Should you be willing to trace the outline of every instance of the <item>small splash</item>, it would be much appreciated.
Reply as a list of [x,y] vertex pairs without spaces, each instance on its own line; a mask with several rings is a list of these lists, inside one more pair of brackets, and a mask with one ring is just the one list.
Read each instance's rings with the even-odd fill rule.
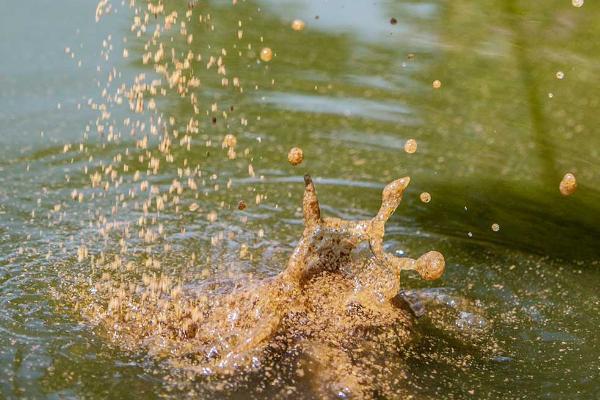
[[[381,207],[373,219],[354,221],[322,217],[316,191],[311,178],[306,175],[303,201],[304,231],[284,270],[276,276],[268,280],[239,279],[229,291],[208,281],[200,285],[163,274],[157,260],[148,260],[145,265],[156,272],[143,272],[140,281],[112,277],[121,269],[140,272],[134,263],[125,263],[119,256],[105,266],[97,262],[97,268],[104,269],[100,279],[78,293],[77,309],[92,321],[100,325],[121,346],[131,349],[143,348],[153,357],[163,360],[190,376],[217,377],[215,391],[223,387],[224,382],[242,382],[249,373],[267,371],[271,378],[298,380],[298,369],[318,397],[330,397],[341,390],[349,396],[363,398],[379,393],[389,397],[398,397],[390,382],[396,380],[395,371],[384,362],[386,354],[397,353],[411,340],[412,314],[399,303],[400,273],[404,270],[416,271],[425,280],[439,279],[445,268],[444,256],[434,250],[416,259],[385,253],[383,244],[385,225],[400,203],[410,179],[405,177],[388,184],[383,190]],[[283,375],[289,368],[293,378]],[[367,246],[364,252],[359,245],[366,242]],[[370,356],[361,356],[367,348]]]

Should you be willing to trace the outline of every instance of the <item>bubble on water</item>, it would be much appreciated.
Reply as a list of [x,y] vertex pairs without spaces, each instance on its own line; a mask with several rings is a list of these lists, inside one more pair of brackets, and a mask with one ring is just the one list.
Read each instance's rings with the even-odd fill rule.
[[431,201],[431,197],[430,193],[426,192],[422,192],[420,195],[420,200],[424,203],[429,203]]
[[262,49],[260,53],[260,59],[265,62],[268,62],[272,60],[273,54],[271,48],[266,47]]
[[441,81],[436,79],[432,82],[432,86],[434,89],[438,89],[441,88],[442,84],[442,82]]
[[288,154],[288,160],[290,164],[295,166],[298,165],[303,162],[303,151],[301,148],[297,147],[292,147],[294,148],[291,148]]
[[564,77],[564,72],[560,71],[557,71],[556,74],[556,78],[560,80],[562,80]]
[[584,4],[584,0],[572,0],[572,5],[575,7],[579,8],[583,6]]
[[292,23],[291,26],[294,31],[300,31],[304,30],[305,26],[305,22],[303,20],[299,19],[295,19]]
[[571,195],[576,191],[577,187],[577,182],[575,176],[571,173],[566,173],[561,181],[559,185],[559,190],[560,192],[563,196],[567,196]]
[[417,150],[417,143],[415,139],[408,139],[405,143],[404,148],[405,152],[409,154],[412,154],[416,152]]
[[500,229],[500,225],[496,223],[494,223],[491,225],[491,229],[495,232],[498,232]]

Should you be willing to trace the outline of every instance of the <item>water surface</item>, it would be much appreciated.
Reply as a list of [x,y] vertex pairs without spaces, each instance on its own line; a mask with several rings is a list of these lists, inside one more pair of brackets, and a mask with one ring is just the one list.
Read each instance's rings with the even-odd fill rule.
[[[568,1],[393,2],[289,1],[202,2],[197,12],[211,15],[211,24],[191,24],[186,28],[194,37],[192,48],[205,57],[194,69],[203,82],[197,93],[201,111],[197,116],[188,101],[172,95],[157,98],[160,111],[175,118],[182,131],[190,117],[200,121],[192,150],[176,149],[174,162],[146,175],[149,183],[166,192],[184,164],[203,170],[197,192],[181,195],[182,212],[152,210],[150,229],[161,229],[160,240],[147,245],[134,228],[126,239],[127,253],[143,259],[151,255],[161,262],[161,270],[201,281],[205,272],[270,276],[280,271],[301,232],[301,176],[309,171],[314,177],[325,214],[359,219],[374,214],[385,182],[410,174],[411,187],[387,230],[388,250],[414,256],[435,247],[447,256],[447,274],[429,285],[407,275],[402,284],[407,288],[429,287],[428,293],[442,302],[461,297],[479,306],[500,350],[491,355],[452,337],[424,319],[419,323],[420,351],[408,361],[409,386],[417,398],[598,398],[600,388],[598,293],[600,249],[600,139],[598,135],[599,5],[590,1],[577,9]],[[0,236],[0,394],[8,398],[178,397],[188,392],[172,382],[169,370],[140,353],[124,351],[58,299],[65,279],[93,276],[89,263],[77,261],[77,249],[84,243],[95,257],[109,258],[120,251],[121,227],[135,224],[143,213],[131,200],[125,207],[118,196],[140,186],[132,180],[134,169],[147,170],[134,143],[141,138],[125,134],[111,141],[96,132],[98,112],[89,107],[88,98],[100,104],[102,87],[111,89],[141,73],[153,76],[152,68],[141,63],[143,47],[130,30],[131,12],[125,7],[95,23],[95,2],[64,1],[59,4],[43,0],[6,4],[0,18]],[[92,187],[84,167],[100,169],[128,152],[131,169],[107,192]],[[244,93],[222,86],[220,76],[205,67],[208,56],[218,54],[227,48],[227,77],[241,77]],[[151,123],[152,112],[136,116],[125,106],[113,105],[108,121],[119,127],[127,116]],[[574,172],[580,186],[575,195],[564,198],[557,187],[565,172]],[[236,134],[238,159],[229,161],[220,143],[227,132]],[[287,149],[302,146],[306,161],[297,168],[286,163]],[[260,47],[270,46],[276,55],[269,64],[256,61]],[[409,137],[418,141],[418,152],[409,156],[402,148]],[[288,25],[297,17],[308,23],[304,32],[294,32]],[[475,323],[465,315],[454,324],[469,330]],[[121,73],[113,85],[106,80],[113,66]],[[417,197],[423,190],[432,194],[431,203],[421,203]],[[114,46],[108,61],[104,57],[103,40]],[[71,200],[73,189],[86,195],[82,203]],[[248,245],[252,257],[239,258],[240,246]],[[236,209],[239,199],[250,205],[243,213]],[[243,20],[243,41],[233,34]],[[219,214],[216,223],[206,220],[211,210]],[[191,203],[199,204],[199,212],[188,211]],[[440,89],[431,88],[436,78],[443,83]],[[256,176],[248,176],[248,163],[252,165]],[[176,6],[183,16],[188,5]],[[105,233],[107,223],[117,228]]]

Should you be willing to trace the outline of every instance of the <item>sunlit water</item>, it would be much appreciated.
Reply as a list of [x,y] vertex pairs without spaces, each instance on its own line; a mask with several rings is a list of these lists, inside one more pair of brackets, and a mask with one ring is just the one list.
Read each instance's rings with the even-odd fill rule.
[[[111,104],[103,136],[97,130],[100,113],[89,105],[107,103],[103,88],[113,93],[122,81],[130,86],[137,74],[146,73],[146,83],[156,78],[151,64],[141,63],[144,41],[131,32],[132,10],[115,2],[113,13],[95,23],[96,2],[23,1],[5,6],[0,16],[0,236],[0,391],[1,397],[178,397],[202,389],[203,379],[183,377],[143,351],[126,351],[64,299],[71,283],[90,284],[99,278],[102,252],[107,263],[120,253],[147,269],[201,284],[208,279],[232,280],[249,274],[268,277],[280,272],[301,233],[302,174],[315,175],[322,207],[328,215],[352,219],[366,218],[378,206],[382,185],[397,177],[411,175],[411,186],[387,230],[387,251],[416,256],[434,247],[446,254],[447,271],[443,279],[427,284],[407,274],[401,286],[435,302],[417,324],[419,341],[406,362],[407,386],[416,398],[597,398],[600,394],[598,291],[600,247],[598,105],[598,4],[589,1],[577,9],[568,1],[530,2],[398,2],[286,1],[198,3],[183,36],[177,24],[174,45],[203,55],[193,68],[202,85],[196,91],[199,113],[195,114],[188,97],[157,96],[157,108],[183,132],[191,117],[200,121],[189,151],[177,141],[171,165],[163,159],[155,175],[136,142],[144,137],[140,125],[132,137],[122,123],[126,117],[144,124],[153,150],[160,140],[149,133],[158,116],[146,107],[144,113],[131,113],[127,104]],[[188,187],[185,167],[203,171],[194,178],[197,189],[183,191],[177,213],[174,205],[158,211],[155,198],[150,206],[141,237],[138,222],[144,215],[141,182],[168,194],[175,178]],[[562,197],[557,186],[567,171],[577,175],[579,190],[571,197]],[[229,86],[224,88],[215,66],[205,69],[211,55],[217,59],[224,47]],[[227,133],[236,134],[236,158],[230,161],[220,142]],[[287,151],[295,145],[304,149],[305,161],[295,168],[287,163]],[[260,48],[269,46],[275,55],[269,63],[257,62]],[[403,146],[408,138],[417,139],[418,152],[407,155]],[[120,166],[116,180],[101,168],[110,164]],[[307,22],[300,33],[289,27],[295,17]],[[120,138],[108,141],[110,124],[124,133]],[[460,332],[476,332],[484,327],[481,343]],[[94,171],[102,172],[101,187],[91,188]],[[424,190],[432,194],[429,204],[418,200]],[[244,91],[234,90],[233,77],[239,77]],[[186,4],[180,5],[178,22],[185,20]],[[89,255],[78,260],[78,249],[85,248]],[[236,208],[241,199],[249,206],[243,212]],[[198,16],[211,14],[208,22],[198,23]],[[138,198],[126,200],[132,189],[137,189]],[[151,20],[146,35],[155,31]],[[113,66],[119,75],[109,79]]]

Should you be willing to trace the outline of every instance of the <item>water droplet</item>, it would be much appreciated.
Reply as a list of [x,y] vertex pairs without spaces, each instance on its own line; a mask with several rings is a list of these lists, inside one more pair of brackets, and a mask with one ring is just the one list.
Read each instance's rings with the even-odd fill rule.
[[431,197],[430,193],[426,192],[422,192],[420,195],[420,200],[424,203],[429,203],[431,201]]
[[305,26],[305,22],[304,21],[299,19],[295,19],[292,23],[291,26],[294,31],[300,31],[304,30]]
[[560,80],[562,80],[564,77],[564,72],[560,71],[557,71],[556,74],[556,78]]
[[289,152],[288,155],[288,159],[289,163],[295,166],[298,165],[303,162],[303,153],[302,149],[297,147],[293,147]]
[[408,139],[405,144],[404,147],[405,152],[411,154],[415,153],[417,150],[417,143],[415,139]]
[[491,229],[495,232],[498,232],[500,229],[500,225],[496,223],[494,223],[491,225]]
[[260,59],[265,62],[268,62],[272,60],[273,54],[271,49],[267,47],[266,47],[262,49],[260,53]]
[[222,143],[222,148],[226,148],[227,147],[232,148],[230,147],[235,147],[237,143],[237,139],[234,135],[230,134],[226,134]]
[[438,89],[441,88],[442,84],[443,83],[439,80],[434,80],[432,84],[432,86],[434,89]]
[[572,5],[575,7],[579,8],[583,6],[584,4],[584,0],[572,0]]
[[81,262],[88,257],[88,250],[86,246],[85,245],[81,245],[78,249],[78,261]]
[[560,193],[565,196],[567,196],[571,195],[576,191],[577,187],[577,182],[575,176],[571,173],[566,173],[560,183],[559,186]]
[[213,223],[218,220],[218,215],[216,211],[212,211],[207,214],[207,220],[212,223]]

